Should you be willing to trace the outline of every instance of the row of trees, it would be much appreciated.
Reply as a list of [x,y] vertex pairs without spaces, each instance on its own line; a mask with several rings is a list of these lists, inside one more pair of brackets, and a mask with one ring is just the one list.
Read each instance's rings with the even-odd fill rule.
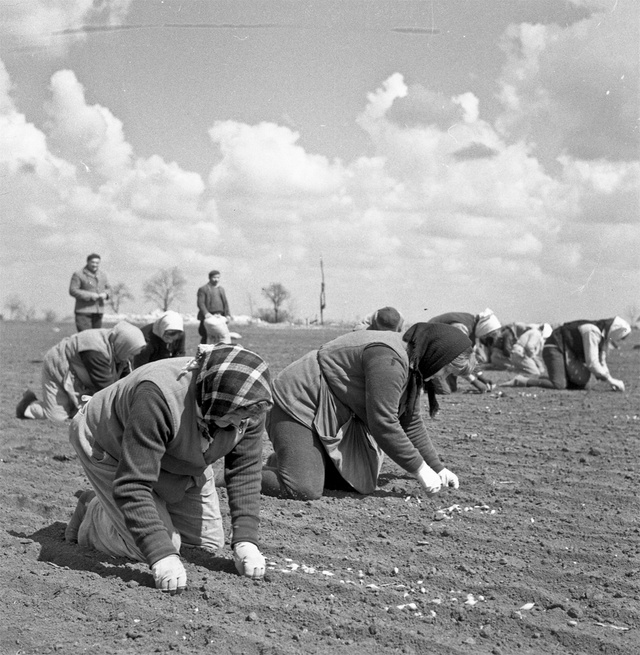
[[[143,293],[146,300],[162,311],[167,311],[178,301],[184,299],[184,288],[187,283],[187,279],[177,266],[169,269],[162,269],[143,283]],[[271,303],[271,308],[258,310],[258,317],[266,321],[276,323],[289,320],[290,316],[283,308],[284,303],[291,297],[289,292],[281,283],[272,283],[262,289],[262,293]],[[27,306],[18,295],[14,294],[7,299],[4,306],[12,320],[33,321],[36,317],[36,308]],[[124,303],[135,300],[134,296],[126,284],[122,282],[118,282],[111,287],[108,302],[114,313],[119,314]],[[52,310],[46,310],[43,319],[48,322],[54,322],[58,319],[56,312]]]

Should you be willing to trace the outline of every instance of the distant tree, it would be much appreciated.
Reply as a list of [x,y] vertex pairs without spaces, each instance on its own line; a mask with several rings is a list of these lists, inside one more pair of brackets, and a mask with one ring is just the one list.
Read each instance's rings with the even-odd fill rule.
[[144,297],[150,302],[157,305],[163,311],[167,311],[173,302],[183,297],[183,289],[186,284],[187,280],[177,267],[167,269],[163,269],[147,280],[143,286]]
[[280,309],[282,305],[290,296],[290,292],[280,283],[271,283],[269,286],[262,288],[262,293],[270,300],[273,305],[273,315],[274,319],[273,322],[277,323],[284,319],[283,318]]
[[5,301],[4,306],[9,312],[10,320],[22,320],[26,311],[24,303],[20,297],[16,294],[13,294]]
[[44,321],[48,323],[52,323],[56,322],[57,318],[57,314],[54,310],[50,309],[45,311],[44,316]]
[[109,291],[109,298],[108,303],[116,314],[120,314],[120,308],[123,303],[129,300],[134,300],[134,297],[130,290],[124,282],[118,282],[111,287]]
[[27,308],[24,313],[24,320],[29,322],[35,320],[36,315],[36,311],[35,307],[31,306],[31,307]]

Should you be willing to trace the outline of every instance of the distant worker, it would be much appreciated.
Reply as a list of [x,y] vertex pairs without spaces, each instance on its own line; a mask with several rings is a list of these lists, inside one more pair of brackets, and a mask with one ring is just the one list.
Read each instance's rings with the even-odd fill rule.
[[204,320],[204,325],[207,337],[206,338],[206,343],[210,345],[223,344],[232,344],[232,335],[228,327],[226,317],[215,313]]
[[356,324],[353,329],[355,331],[364,329],[371,330],[377,330],[397,332],[401,332],[404,324],[404,318],[395,308],[387,306],[377,310],[364,317],[361,321]]
[[547,371],[542,356],[543,347],[546,341],[551,335],[553,330],[550,324],[543,323],[536,326],[531,327],[522,334],[513,346],[511,352],[511,364],[514,370],[529,376],[546,376]]
[[212,316],[217,315],[224,317],[228,320],[231,316],[229,306],[224,288],[219,285],[221,275],[218,270],[213,270],[209,272],[209,279],[208,283],[199,288],[197,292],[198,319],[200,323],[198,331],[201,337],[201,344],[208,344],[208,337],[205,320]]
[[625,391],[624,381],[613,378],[607,366],[606,355],[609,347],[617,347],[617,342],[625,338],[632,331],[629,323],[617,315],[613,318],[596,320],[578,320],[566,323],[554,329],[544,345],[542,355],[547,371],[546,375],[532,377],[518,376],[500,386],[533,387],[562,390],[567,389],[585,389],[592,375],[598,380],[607,382],[613,391]]
[[168,310],[152,323],[140,328],[146,341],[146,345],[140,353],[133,358],[133,367],[137,368],[147,363],[162,359],[185,356],[185,338],[183,317],[173,310]]
[[43,401],[39,401],[33,391],[28,388],[16,408],[16,417],[23,419],[48,419],[52,421],[61,422],[73,417],[88,397],[116,382],[129,369],[129,360],[142,350],[146,342],[139,328],[123,320],[110,329],[94,329],[81,331],[65,338],[47,352],[44,358],[42,374]]
[[101,261],[100,255],[93,253],[88,255],[85,267],[73,274],[70,282],[69,293],[75,300],[75,324],[78,332],[89,329],[98,329],[102,327],[105,301],[109,299],[109,293],[110,287],[106,275],[99,269]]
[[[486,345],[487,341],[497,334],[501,327],[501,323],[491,309],[487,308],[478,315],[461,312],[450,312],[430,318],[428,323],[439,323],[451,325],[464,333],[473,343],[477,352]],[[430,396],[434,391],[438,394],[448,394],[457,391],[457,375],[450,373],[446,377],[440,376],[428,382],[431,389]],[[479,370],[474,374],[462,376],[481,393],[491,391],[494,385],[490,380],[485,377],[483,371]]]

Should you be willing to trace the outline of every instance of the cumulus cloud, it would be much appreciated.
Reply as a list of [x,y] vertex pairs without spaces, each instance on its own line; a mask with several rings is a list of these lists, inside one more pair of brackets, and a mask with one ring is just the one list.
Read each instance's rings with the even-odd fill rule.
[[500,81],[500,95],[505,111],[496,124],[500,133],[509,139],[530,138],[538,156],[547,161],[554,161],[559,155],[567,154],[578,159],[636,160],[638,155],[638,118],[640,106],[637,85],[639,64],[638,57],[638,26],[636,6],[630,2],[611,3],[588,2],[583,5],[598,11],[570,26],[521,24],[511,26],[504,35],[502,45],[506,58]]
[[640,244],[637,208],[640,166],[631,152],[628,117],[636,111],[629,89],[637,76],[629,62],[627,41],[619,52],[608,46],[610,32],[628,34],[613,13],[599,12],[568,27],[533,25],[510,26],[502,41],[505,63],[498,81],[503,111],[497,120],[486,116],[480,97],[471,89],[460,89],[448,96],[407,80],[396,71],[367,94],[355,123],[369,139],[371,152],[347,162],[306,151],[294,129],[271,122],[214,121],[208,132],[216,157],[206,179],[157,154],[140,158],[126,136],[126,126],[105,106],[93,102],[72,70],[60,70],[52,76],[47,123],[38,128],[15,108],[8,73],[0,66],[0,165],[3,173],[0,206],[4,218],[15,224],[2,253],[10,271],[22,280],[34,243],[60,280],[69,274],[70,257],[81,261],[89,244],[103,255],[114,277],[141,282],[158,268],[179,264],[195,283],[214,264],[225,271],[225,285],[237,299],[271,281],[282,282],[300,300],[302,316],[313,314],[318,288],[317,261],[324,256],[332,312],[349,318],[388,303],[408,311],[429,306],[429,315],[448,310],[476,311],[489,304],[524,320],[557,320],[584,309],[612,305],[615,299],[603,300],[613,278],[623,282],[612,296],[619,300],[637,277],[637,254]]
[[47,108],[50,119],[47,127],[51,144],[64,158],[77,161],[89,172],[94,168],[96,173],[106,178],[110,178],[121,175],[131,164],[132,148],[125,139],[122,123],[108,109],[97,104],[89,106],[86,102],[84,89],[71,70],[63,70],[55,73],[51,79],[52,98]]
[[326,157],[306,153],[297,143],[299,135],[286,127],[266,122],[253,126],[230,121],[216,121],[209,133],[213,143],[220,149],[221,160],[211,171],[209,182],[215,190],[232,192],[236,191],[269,195],[292,196],[304,194],[320,195],[333,192],[339,183],[342,175],[339,165],[332,165]]
[[[75,267],[85,258],[87,248],[97,251],[126,277],[144,278],[159,268],[179,264],[185,270],[205,262],[213,244],[219,239],[216,199],[205,197],[205,185],[200,175],[183,169],[157,155],[134,159],[132,146],[126,141],[122,124],[107,108],[86,103],[82,86],[71,71],[60,71],[52,76],[49,119],[41,130],[16,109],[10,95],[11,84],[4,66],[0,66],[0,212],[3,222],[2,261],[6,263],[10,279],[23,280],[25,274],[18,271],[34,262],[51,262],[51,285],[70,274],[64,268]],[[46,298],[60,295],[43,281]]]

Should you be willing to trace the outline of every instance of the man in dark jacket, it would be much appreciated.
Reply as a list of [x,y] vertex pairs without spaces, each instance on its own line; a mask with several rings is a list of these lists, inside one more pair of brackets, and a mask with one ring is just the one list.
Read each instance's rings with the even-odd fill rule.
[[201,344],[207,344],[207,331],[204,322],[206,319],[214,315],[219,315],[230,319],[230,313],[229,306],[224,289],[219,285],[220,277],[220,272],[216,270],[212,270],[209,274],[209,282],[198,289],[197,298],[198,313],[197,317],[200,322],[199,329],[199,333],[201,337]]

